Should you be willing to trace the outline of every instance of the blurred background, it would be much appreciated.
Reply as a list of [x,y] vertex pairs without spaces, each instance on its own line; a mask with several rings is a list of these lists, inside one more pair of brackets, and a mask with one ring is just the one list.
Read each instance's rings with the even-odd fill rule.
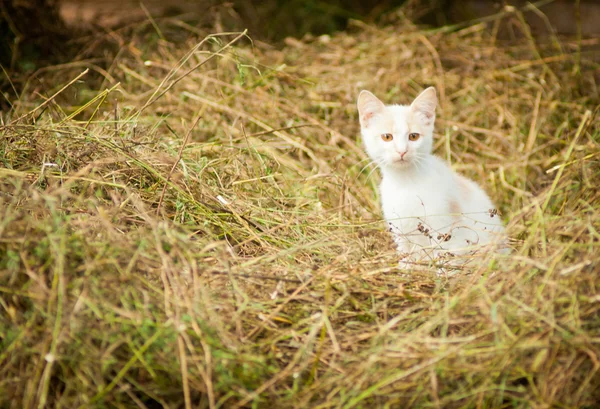
[[[98,30],[105,32],[148,19],[177,18],[192,26],[215,32],[234,31],[248,28],[251,38],[276,45],[289,37],[301,38],[307,35],[320,35],[346,29],[351,19],[384,24],[386,17],[398,10],[410,14],[411,21],[436,27],[481,19],[514,7],[519,8],[530,5],[523,15],[531,29],[531,35],[542,38],[550,34],[565,35],[598,36],[600,32],[600,2],[593,0],[544,0],[530,3],[521,0],[387,0],[366,2],[358,0],[201,0],[195,1],[173,0],[55,0],[3,0],[0,4],[0,62],[5,69],[34,69],[46,61],[69,60],[82,51],[78,45],[77,38]],[[513,27],[510,19],[503,19],[500,27],[492,27],[500,39],[509,40],[529,34]]]

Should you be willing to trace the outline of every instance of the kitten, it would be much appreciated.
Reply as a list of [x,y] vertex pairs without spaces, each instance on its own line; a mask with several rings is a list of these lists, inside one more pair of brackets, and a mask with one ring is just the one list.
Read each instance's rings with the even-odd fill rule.
[[368,155],[381,170],[382,176],[380,191],[383,212],[402,257],[401,266],[405,267],[426,264],[452,258],[452,264],[457,264],[457,255],[469,255],[484,245],[496,246],[504,241],[504,228],[495,208],[487,194],[474,182],[456,173],[441,159],[432,154],[434,121],[437,99],[435,88],[431,87],[421,93],[410,106],[398,105],[386,106],[369,91],[361,91],[357,103],[363,140]]

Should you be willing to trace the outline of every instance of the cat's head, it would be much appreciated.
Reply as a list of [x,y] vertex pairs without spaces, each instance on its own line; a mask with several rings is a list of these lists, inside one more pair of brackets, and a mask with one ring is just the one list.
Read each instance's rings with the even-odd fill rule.
[[430,87],[425,90],[414,100],[410,106],[396,105],[386,106],[370,92],[363,90],[359,95],[357,103],[363,139],[367,152],[372,159],[381,167],[403,168],[413,166],[432,151],[433,139],[433,132],[437,99],[435,88]]

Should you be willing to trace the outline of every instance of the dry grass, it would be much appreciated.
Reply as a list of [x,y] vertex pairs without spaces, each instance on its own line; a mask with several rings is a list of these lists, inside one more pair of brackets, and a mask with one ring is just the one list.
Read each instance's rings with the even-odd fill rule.
[[[599,100],[597,66],[584,46],[564,40],[561,49],[531,40],[502,47],[483,25],[421,32],[398,13],[389,27],[355,26],[347,34],[292,41],[282,50],[252,43],[241,34],[196,35],[186,41],[169,42],[146,30],[129,35],[110,34],[121,47],[106,71],[92,61],[78,61],[39,73],[21,94],[1,125],[0,265],[0,407],[279,408],[594,408],[600,399],[600,288],[598,277],[600,258],[599,129],[595,107]],[[462,172],[479,181],[499,205],[513,239],[513,254],[504,258],[486,255],[454,278],[437,277],[435,272],[398,272],[391,240],[379,219],[377,176],[361,149],[354,101],[359,89],[369,88],[388,102],[407,102],[426,85],[436,85],[441,95],[436,151]],[[155,26],[167,31],[168,19]],[[72,83],[87,67],[91,70]]]

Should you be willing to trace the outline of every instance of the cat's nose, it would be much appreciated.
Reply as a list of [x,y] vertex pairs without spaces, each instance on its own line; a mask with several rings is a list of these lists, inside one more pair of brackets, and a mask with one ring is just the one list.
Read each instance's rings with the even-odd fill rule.
[[403,159],[407,152],[408,151],[403,151],[405,152],[398,152],[400,153],[401,159]]

